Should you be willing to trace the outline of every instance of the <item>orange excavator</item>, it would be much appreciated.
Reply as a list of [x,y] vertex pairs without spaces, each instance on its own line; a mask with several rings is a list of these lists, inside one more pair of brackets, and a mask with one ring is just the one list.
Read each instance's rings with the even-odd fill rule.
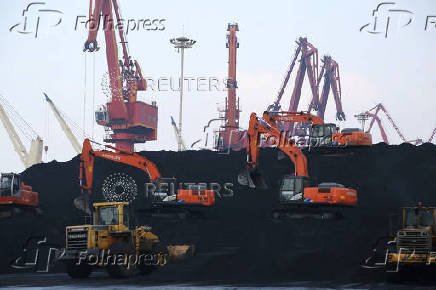
[[[283,111],[281,112],[269,112],[270,115],[275,117],[278,123],[278,128],[283,127],[283,123],[297,123],[310,125],[309,143],[312,147],[335,146],[367,146],[372,145],[372,135],[369,133],[357,128],[347,128],[340,131],[336,124],[332,123],[324,123],[322,118],[311,114],[307,112],[291,112]],[[282,117],[284,121],[280,121]]]
[[310,144],[312,147],[329,146],[368,146],[372,145],[372,135],[358,128],[345,128],[340,131],[336,124],[332,123],[321,123],[319,124],[315,124],[311,127],[310,140]]
[[357,128],[346,128],[340,131],[336,124],[332,123],[324,123],[322,118],[311,114],[307,112],[270,112],[270,114],[274,114],[281,115],[282,119],[286,114],[285,122],[297,123],[307,124],[307,123],[311,124],[309,138],[309,143],[311,147],[334,146],[368,146],[372,145],[372,135],[369,133]]
[[[238,182],[242,185],[247,185],[252,188],[258,187],[263,188],[267,188],[266,184],[258,169],[258,159],[260,148],[260,137],[265,137],[286,155],[294,162],[295,170],[294,174],[284,176],[281,182],[279,197],[279,202],[280,206],[274,211],[273,216],[278,217],[285,215],[293,214],[296,207],[315,208],[319,206],[357,206],[357,190],[346,188],[340,184],[329,182],[321,183],[316,187],[312,187],[308,172],[307,160],[304,154],[296,145],[294,141],[290,139],[278,129],[277,122],[296,122],[319,123],[320,119],[319,117],[306,113],[292,112],[271,112],[265,111],[262,118],[258,118],[256,114],[252,113],[250,117],[249,127],[247,131],[247,170],[242,173],[238,176]],[[320,215],[321,218],[330,218],[331,213],[327,212]]]
[[38,203],[39,205],[38,193],[33,191],[31,186],[26,185],[22,182],[20,174],[10,173],[2,173],[0,177],[0,217],[12,217],[21,212],[26,213],[39,214]]
[[179,208],[181,213],[190,212],[187,208],[194,207],[209,207],[215,204],[215,196],[214,191],[197,185],[191,185],[186,188],[178,186],[176,178],[163,178],[155,164],[146,158],[134,152],[127,151],[108,145],[104,145],[107,150],[93,150],[90,139],[85,139],[83,145],[82,153],[80,156],[80,169],[79,176],[81,191],[81,196],[74,201],[77,208],[87,211],[89,204],[89,197],[93,189],[94,170],[95,158],[97,157],[123,164],[138,169],[145,174],[141,180],[150,179],[146,185],[139,183],[127,171],[114,172],[106,176],[102,183],[101,192],[106,201],[126,201],[131,202],[140,194],[151,196],[153,201],[153,209],[160,212],[166,208]]

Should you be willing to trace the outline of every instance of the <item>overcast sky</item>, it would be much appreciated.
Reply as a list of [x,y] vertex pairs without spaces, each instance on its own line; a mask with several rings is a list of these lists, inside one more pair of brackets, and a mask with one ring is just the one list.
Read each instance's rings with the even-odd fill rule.
[[[218,116],[217,105],[223,106],[226,93],[223,89],[209,91],[206,86],[209,79],[225,79],[227,71],[226,29],[229,22],[239,22],[238,36],[240,44],[237,67],[238,91],[242,111],[240,124],[243,128],[247,127],[249,113],[254,112],[261,113],[273,102],[295,50],[295,40],[302,35],[318,48],[320,57],[328,53],[339,63],[342,83],[342,102],[348,120],[340,123],[341,128],[360,126],[353,116],[382,102],[388,109],[407,139],[428,138],[436,124],[434,109],[436,103],[435,60],[434,51],[436,44],[436,2],[431,0],[423,1],[396,1],[396,5],[383,5],[377,13],[377,25],[375,30],[373,12],[381,2],[371,1],[164,1],[118,0],[123,18],[142,25],[144,19],[164,19],[158,31],[148,31],[142,26],[127,34],[130,55],[139,61],[144,76],[157,80],[162,77],[177,80],[179,73],[179,55],[169,42],[170,38],[183,34],[198,41],[193,48],[185,52],[185,75],[194,78],[206,78],[199,91],[194,80],[190,91],[186,91],[184,101],[184,138],[187,145],[199,139],[204,140],[203,127],[209,120]],[[42,91],[46,92],[63,111],[98,141],[102,140],[104,129],[92,122],[94,108],[107,102],[100,84],[107,68],[104,50],[92,54],[81,51],[88,32],[81,22],[87,16],[89,1],[48,0],[26,12],[28,25],[24,28],[23,10],[32,2],[19,0],[2,0],[2,16],[0,20],[1,53],[0,92],[15,108],[42,138],[49,149],[43,161],[58,160],[63,161],[71,159],[75,153],[44,101]],[[170,123],[170,116],[178,117],[178,92],[170,89],[160,91],[156,88],[140,94],[139,99],[146,101],[157,101],[159,112],[158,140],[137,146],[137,150],[176,150],[177,144]],[[2,125],[0,125],[0,149],[1,171],[22,171],[23,167]],[[306,80],[299,109],[306,110],[310,96]],[[334,101],[330,98],[325,121],[335,122]],[[399,143],[400,139],[383,118],[391,143]],[[288,107],[293,82],[292,78],[282,100],[283,107]],[[379,131],[375,129],[373,138],[375,142],[381,141]],[[104,38],[101,31],[97,39],[104,48]],[[389,15],[390,20],[386,38],[386,21]],[[39,17],[37,37],[34,32]],[[29,140],[22,139],[28,147]]]

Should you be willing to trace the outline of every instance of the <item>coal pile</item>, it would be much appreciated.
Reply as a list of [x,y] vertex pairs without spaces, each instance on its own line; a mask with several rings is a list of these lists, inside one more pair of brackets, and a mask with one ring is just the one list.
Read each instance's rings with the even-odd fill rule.
[[[436,206],[436,147],[430,143],[415,147],[409,144],[394,146],[379,144],[371,147],[318,149],[306,152],[309,162],[309,174],[320,182],[336,182],[359,190],[359,207],[339,209],[345,218],[338,220],[324,220],[308,219],[277,221],[271,218],[271,212],[277,202],[278,182],[282,176],[293,171],[292,163],[288,160],[277,160],[277,151],[273,149],[261,149],[260,166],[270,189],[249,189],[237,184],[237,175],[245,168],[245,152],[235,152],[225,154],[209,151],[168,152],[164,151],[142,153],[159,166],[162,176],[171,177],[176,176],[179,182],[231,184],[233,195],[228,191],[222,191],[210,216],[203,219],[153,219],[138,212],[137,216],[141,223],[149,224],[165,244],[194,243],[197,247],[197,255],[190,259],[167,266],[152,275],[151,279],[158,281],[212,281],[253,283],[259,285],[268,281],[319,281],[366,282],[377,278],[373,273],[362,270],[359,265],[362,260],[370,255],[371,245],[379,237],[389,233],[389,216],[399,213],[400,207],[414,205],[421,201],[426,205]],[[40,193],[40,202],[43,216],[0,221],[2,250],[0,254],[0,269],[2,273],[14,271],[9,266],[9,261],[19,255],[22,245],[29,236],[45,235],[52,243],[64,244],[64,226],[85,222],[81,213],[73,207],[73,200],[79,192],[77,173],[79,162],[77,157],[65,163],[53,162],[34,166],[23,173],[24,181]],[[96,177],[100,179],[114,170],[115,164],[99,161]],[[137,207],[147,202],[140,197],[135,202]]]

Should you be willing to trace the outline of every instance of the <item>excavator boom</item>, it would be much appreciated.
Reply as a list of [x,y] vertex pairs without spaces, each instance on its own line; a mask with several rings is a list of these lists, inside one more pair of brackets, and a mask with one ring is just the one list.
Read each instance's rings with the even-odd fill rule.
[[59,110],[48,96],[46,93],[43,93],[47,102],[52,110],[66,136],[70,142],[73,148],[79,155],[82,150],[82,149],[77,139],[70,128]]

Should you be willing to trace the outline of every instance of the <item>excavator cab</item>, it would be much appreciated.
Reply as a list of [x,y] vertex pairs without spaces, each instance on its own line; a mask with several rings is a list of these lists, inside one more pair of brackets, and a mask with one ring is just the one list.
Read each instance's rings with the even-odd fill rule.
[[312,147],[327,146],[331,146],[332,144],[332,135],[338,132],[339,128],[335,124],[331,123],[326,123],[322,124],[317,124],[312,126],[310,134],[310,144]]
[[288,176],[283,177],[280,188],[279,195],[280,193],[279,199],[281,204],[287,203],[304,202],[304,188],[309,187],[311,183],[308,177],[302,176]]
[[20,190],[21,176],[17,174],[9,173],[2,173],[0,179],[0,196],[2,197],[6,197],[18,195]]

